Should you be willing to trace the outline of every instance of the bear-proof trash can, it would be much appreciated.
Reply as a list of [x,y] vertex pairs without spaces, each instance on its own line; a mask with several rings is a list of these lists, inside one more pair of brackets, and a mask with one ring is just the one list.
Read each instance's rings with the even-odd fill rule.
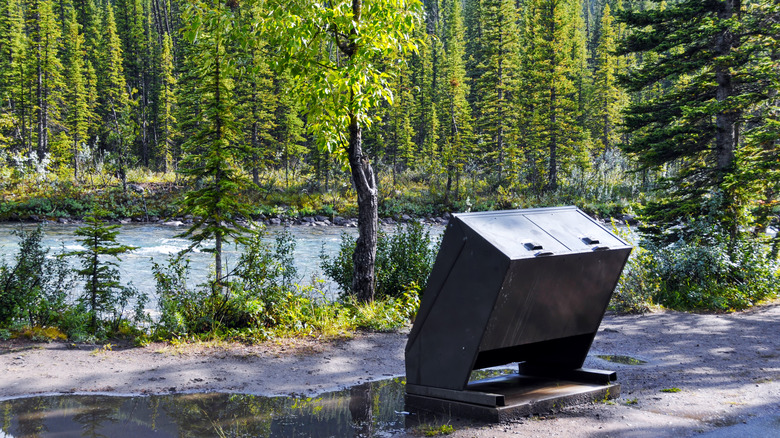
[[[457,412],[487,420],[499,420],[518,415],[528,415],[550,403],[559,405],[595,397],[619,395],[619,385],[614,384],[615,374],[607,371],[581,369],[632,247],[574,206],[506,211],[455,214],[448,224],[406,347],[407,405],[428,410]],[[472,370],[513,363],[520,362],[519,374],[469,384]],[[572,384],[579,387],[564,392],[551,390]]]

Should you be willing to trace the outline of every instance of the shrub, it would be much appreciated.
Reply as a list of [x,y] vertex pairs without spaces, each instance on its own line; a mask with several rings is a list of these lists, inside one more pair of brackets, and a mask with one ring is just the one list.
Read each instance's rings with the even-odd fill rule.
[[613,221],[613,232],[634,246],[631,255],[624,268],[613,295],[610,304],[610,308],[621,313],[646,313],[652,304],[653,297],[659,289],[659,278],[656,271],[656,260],[654,254],[650,251],[637,245],[635,236],[631,232],[622,230]]
[[339,336],[354,329],[390,330],[403,326],[416,312],[419,305],[418,286],[412,282],[403,292],[400,298],[387,298],[364,304],[348,298],[343,303],[329,301],[323,292],[314,286],[300,286],[294,283],[297,273],[293,264],[294,239],[290,231],[279,232],[273,246],[263,239],[264,233],[260,230],[248,237],[239,262],[228,280],[223,282],[225,295],[214,298],[208,283],[192,288],[188,287],[189,262],[173,255],[166,264],[152,263],[159,299],[160,318],[154,325],[154,335],[159,338],[214,336],[252,341],[257,341],[276,336]]
[[155,328],[158,336],[197,334],[212,332],[216,330],[255,330],[258,335],[263,335],[263,330],[285,323],[291,300],[300,299],[300,293],[293,283],[297,273],[293,263],[295,244],[292,233],[286,230],[278,234],[273,246],[264,241],[264,231],[260,228],[247,237],[244,249],[235,269],[223,282],[223,294],[215,296],[212,292],[210,284],[203,284],[190,288],[187,284],[189,273],[189,261],[178,256],[171,256],[165,265],[153,263],[160,316]]
[[686,310],[692,309],[723,310],[744,309],[770,297],[776,296],[780,280],[777,262],[769,256],[769,248],[764,243],[750,239],[737,240],[731,250],[726,243],[700,241],[691,243],[682,241],[657,250],[655,254],[655,271],[660,280],[658,290],[655,296],[656,303],[672,308]]
[[657,262],[654,256],[649,250],[636,246],[633,251],[618,282],[609,307],[620,313],[644,313],[648,311],[660,286],[660,278],[656,271]]
[[31,231],[18,230],[13,233],[20,238],[19,249],[11,265],[0,264],[0,325],[7,325],[14,319],[23,320],[31,326],[43,326],[55,323],[66,307],[67,296],[73,282],[71,270],[62,258],[47,258],[49,251],[42,246],[43,229],[40,225]]
[[[688,233],[688,240],[682,239],[669,245],[644,241],[644,248],[636,247],[619,282],[611,304],[615,310],[626,312],[645,312],[652,302],[674,309],[683,310],[734,310],[747,308],[763,300],[776,296],[780,280],[777,262],[772,255],[770,245],[762,240],[744,236],[732,242],[715,228],[709,227],[706,232]],[[692,227],[703,227],[702,223]]]
[[176,255],[171,255],[168,259],[166,264],[159,264],[152,260],[152,270],[156,284],[156,290],[160,315],[155,327],[158,336],[167,337],[176,334],[185,334],[189,332],[199,332],[211,329],[204,306],[205,300],[208,293],[204,293],[202,288],[191,289],[186,285],[190,270],[189,259],[183,259]]
[[[378,236],[376,262],[376,298],[398,298],[413,284],[424,290],[439,246],[431,237],[429,230],[419,223],[412,222],[406,225],[398,225],[394,233],[389,235],[380,229]],[[345,233],[342,237],[339,253],[333,258],[321,252],[321,266],[327,276],[339,285],[342,299],[348,298],[351,294],[353,271],[352,255],[355,247],[355,239]]]

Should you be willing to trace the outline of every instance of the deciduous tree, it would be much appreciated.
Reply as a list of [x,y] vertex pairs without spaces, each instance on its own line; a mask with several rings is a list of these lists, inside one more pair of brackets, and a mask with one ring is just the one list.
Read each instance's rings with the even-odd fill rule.
[[378,219],[378,190],[376,177],[368,156],[363,150],[362,135],[363,129],[371,124],[370,109],[375,107],[384,99],[392,98],[387,82],[390,72],[378,70],[381,60],[397,58],[403,52],[417,49],[412,34],[422,12],[418,1],[381,0],[366,2],[355,0],[330,3],[295,1],[269,4],[272,9],[266,27],[279,51],[280,63],[291,69],[294,78],[298,83],[298,90],[308,106],[309,128],[320,138],[320,147],[330,151],[339,152],[349,164],[358,199],[358,222],[359,234],[353,259],[354,267],[353,290],[359,301],[372,301],[374,297],[375,279],[375,265]]

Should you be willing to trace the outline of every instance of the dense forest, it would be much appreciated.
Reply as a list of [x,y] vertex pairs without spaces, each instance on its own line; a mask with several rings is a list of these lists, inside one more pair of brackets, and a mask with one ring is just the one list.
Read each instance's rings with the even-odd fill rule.
[[[574,191],[591,200],[634,197],[680,167],[675,164],[631,173],[639,168],[618,146],[631,144],[636,129],[622,129],[625,108],[674,90],[673,80],[658,81],[652,88],[637,90],[620,88],[619,77],[637,67],[643,55],[615,52],[628,30],[615,16],[627,11],[664,7],[662,3],[643,1],[572,0],[468,1],[425,1],[424,14],[415,29],[419,49],[396,59],[384,59],[392,99],[375,106],[370,115],[371,126],[364,135],[364,146],[381,173],[391,175],[386,192],[403,177],[421,180],[448,200],[459,200],[474,192],[496,191],[508,208],[518,199],[563,190]],[[96,172],[106,172],[124,182],[129,169],[143,168],[165,173],[178,168],[186,153],[185,143],[195,134],[202,109],[197,101],[199,64],[214,44],[201,38],[192,41],[184,34],[197,32],[210,5],[174,0],[3,0],[0,11],[0,145],[6,181],[14,174],[49,172],[83,182]],[[263,13],[262,5],[227,1],[233,33],[244,32],[247,38],[228,38],[223,49],[229,74],[223,106],[233,131],[231,141],[243,148],[241,165],[259,187],[272,172],[283,186],[305,178],[311,189],[325,190],[343,183],[338,151],[320,148],[307,124],[317,124],[316,114],[306,120],[306,110],[292,92],[295,73],[274,69],[280,51],[251,29]],[[768,7],[769,2],[746,2],[743,8]]]
[[[720,129],[720,122],[706,119],[727,106],[735,126],[735,159],[752,163],[739,177],[766,183],[775,152],[766,148],[775,129],[775,95],[777,87],[777,6],[769,0],[715,2],[582,0],[425,1],[411,36],[418,48],[381,61],[382,82],[392,98],[372,105],[363,136],[364,147],[381,176],[383,194],[390,194],[400,184],[418,182],[456,211],[468,208],[466,198],[495,193],[493,208],[535,204],[527,199],[607,201],[637,199],[650,189],[687,180],[701,196],[702,165],[715,140],[701,131]],[[101,171],[125,183],[129,169],[169,172],[179,168],[204,116],[203,71],[216,43],[205,20],[214,8],[225,9],[224,46],[219,48],[225,82],[220,108],[242,168],[259,189],[305,183],[306,190],[325,191],[348,184],[339,148],[317,147],[323,111],[312,111],[294,92],[304,73],[278,67],[286,53],[256,25],[268,17],[263,2],[184,2],[176,0],[7,0],[0,8],[0,150],[5,184],[20,174],[48,173],[82,183]],[[719,66],[732,77],[728,96],[714,96]],[[774,187],[758,187],[754,200],[768,205],[774,201]],[[723,32],[732,35],[727,47],[716,46]],[[320,47],[323,56],[337,55],[332,48]],[[726,3],[735,10],[723,13]]]
[[[575,204],[602,216],[639,213],[644,238],[619,285],[615,307],[640,312],[653,302],[680,308],[743,308],[777,294],[779,237],[771,232],[780,211],[780,5],[774,0],[355,0],[336,3],[266,0],[1,0],[0,9],[0,218],[24,218],[24,214],[128,217],[133,211],[130,183],[170,183],[176,195],[161,205],[142,203],[145,217],[189,214],[195,222],[185,234],[195,245],[214,245],[215,271],[209,294],[222,308],[240,295],[224,273],[220,256],[223,240],[251,242],[244,218],[270,214],[346,214],[358,217],[359,237],[356,243],[345,242],[337,263],[329,260],[331,272],[364,303],[373,301],[379,261],[377,216],[440,214],[444,212]],[[420,271],[414,281],[398,285],[384,295],[414,297],[427,276]],[[243,293],[266,274],[252,271]],[[100,223],[90,219],[93,234],[105,235]],[[61,194],[62,205],[50,204],[54,193]]]

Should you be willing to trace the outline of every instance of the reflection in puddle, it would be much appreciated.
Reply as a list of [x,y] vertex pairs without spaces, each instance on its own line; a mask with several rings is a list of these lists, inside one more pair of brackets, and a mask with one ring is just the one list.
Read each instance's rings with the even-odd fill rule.
[[628,365],[642,365],[648,362],[645,361],[628,356],[622,355],[599,355],[596,357],[610,362]]
[[517,368],[490,368],[486,369],[481,369],[472,371],[469,378],[469,382],[500,376],[517,373]]
[[364,384],[340,391],[327,393],[312,398],[294,397],[267,397],[237,394],[212,393],[208,394],[179,394],[143,397],[125,397],[82,395],[33,397],[0,402],[0,437],[95,437],[213,437],[217,436],[242,437],[376,437],[391,436],[403,431],[406,420],[404,410],[404,379],[400,378]]

